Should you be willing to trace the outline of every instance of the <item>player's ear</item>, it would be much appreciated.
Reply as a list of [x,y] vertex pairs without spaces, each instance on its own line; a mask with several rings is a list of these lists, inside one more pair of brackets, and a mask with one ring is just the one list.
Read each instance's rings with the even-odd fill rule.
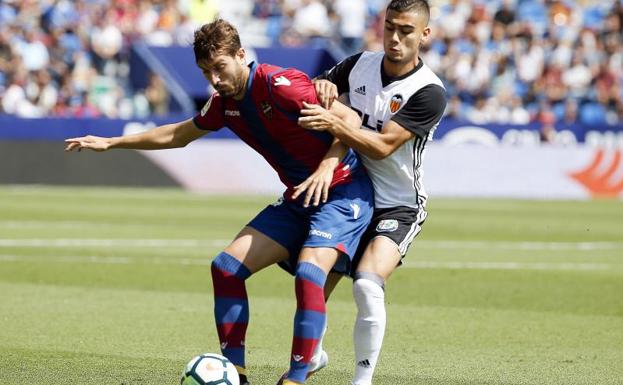
[[236,52],[235,57],[239,63],[244,64],[246,64],[246,53],[244,49],[242,47]]
[[431,31],[430,27],[427,27],[423,29],[421,38],[420,39],[420,44],[425,44],[428,40],[431,33]]

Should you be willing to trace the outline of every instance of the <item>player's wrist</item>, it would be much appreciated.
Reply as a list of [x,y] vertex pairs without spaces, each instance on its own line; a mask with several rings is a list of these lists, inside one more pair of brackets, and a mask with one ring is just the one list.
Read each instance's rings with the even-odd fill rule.
[[333,156],[322,160],[319,166],[319,167],[324,168],[329,168],[334,169],[339,163],[339,159],[337,156]]

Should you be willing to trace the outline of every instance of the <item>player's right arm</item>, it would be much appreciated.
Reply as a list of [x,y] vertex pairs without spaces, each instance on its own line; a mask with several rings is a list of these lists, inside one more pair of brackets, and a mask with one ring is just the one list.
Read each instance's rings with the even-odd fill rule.
[[313,83],[320,103],[325,109],[330,110],[332,106],[333,101],[337,100],[339,96],[349,92],[349,76],[352,69],[363,53],[359,53],[345,59],[327,71],[313,79]]
[[96,151],[105,151],[114,148],[149,150],[163,149],[183,147],[207,133],[208,131],[198,129],[191,118],[188,120],[176,123],[159,126],[148,131],[142,133],[117,137],[101,137],[89,135],[88,136],[66,139],[66,151],[88,149]]

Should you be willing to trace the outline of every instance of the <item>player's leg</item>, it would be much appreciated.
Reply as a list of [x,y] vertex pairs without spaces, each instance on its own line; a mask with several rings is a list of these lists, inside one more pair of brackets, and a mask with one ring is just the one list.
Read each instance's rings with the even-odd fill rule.
[[352,385],[370,385],[382,345],[386,323],[385,298],[384,287],[385,283],[406,253],[410,244],[421,229],[421,225],[427,216],[425,211],[407,207],[396,207],[376,210],[374,217],[365,236],[368,243],[360,259],[357,264],[353,278],[353,294],[358,310],[353,335],[355,351],[355,370]]
[[399,263],[401,256],[395,243],[384,237],[377,237],[370,242],[354,275],[353,288],[353,296],[357,306],[357,314],[353,334],[355,354],[355,371],[352,384],[357,385],[370,385],[382,345],[386,323],[384,284]]
[[[314,374],[328,365],[328,355],[323,348],[323,341],[327,330],[328,320],[326,313],[325,314],[325,322],[321,334],[321,336],[317,343],[308,367],[307,378]],[[331,294],[343,276],[343,274],[332,271],[328,274],[324,289],[325,303],[327,302]],[[277,385],[281,385],[287,377],[289,373],[288,369],[281,377]]]
[[[293,252],[298,254],[306,234],[292,229],[304,228],[306,223],[302,223],[289,204],[280,200],[276,203],[268,206],[263,210],[239,233],[231,244],[215,258],[212,264],[212,273],[214,289],[215,318],[223,355],[232,361],[242,375],[246,377],[244,347],[249,311],[245,281],[250,275],[274,263],[286,261]],[[242,378],[241,383],[245,383],[247,378]]]
[[[305,382],[314,350],[325,326],[326,312],[324,289],[328,274],[334,266],[350,270],[351,263],[360,239],[372,217],[374,200],[371,182],[364,172],[355,173],[350,183],[334,187],[327,202],[310,213],[309,220],[308,235],[303,246],[296,269],[296,277],[295,282],[297,302],[297,309],[294,322],[294,331],[290,369],[284,384],[300,384]],[[340,263],[336,264],[339,258]]]
[[313,248],[307,247],[302,249],[296,269],[295,280],[295,289],[297,301],[297,307],[294,319],[294,331],[292,347],[290,368],[287,379],[296,383],[305,383],[315,348],[323,333],[326,323],[326,308],[324,294],[324,287],[328,274],[338,258],[340,252],[332,248],[322,247]]
[[251,227],[245,227],[228,247],[214,258],[211,267],[214,295],[214,312],[217,330],[222,354],[230,360],[236,367],[244,382],[246,380],[245,347],[244,343],[249,319],[249,310],[245,280],[254,273],[264,268],[287,258],[289,253],[283,246]]

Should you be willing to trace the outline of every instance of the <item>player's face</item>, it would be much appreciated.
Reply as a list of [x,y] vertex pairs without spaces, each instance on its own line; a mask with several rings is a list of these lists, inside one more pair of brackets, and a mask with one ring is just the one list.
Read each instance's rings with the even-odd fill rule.
[[430,33],[430,28],[427,27],[427,17],[415,11],[399,12],[392,10],[388,10],[386,14],[384,28],[384,46],[385,56],[390,62],[398,64],[404,64],[413,63],[419,52],[419,45],[424,42]]
[[204,76],[222,97],[236,97],[240,95],[244,95],[246,79],[245,76],[245,70],[246,66],[244,56],[244,51],[242,48],[236,55],[232,56],[225,54],[218,55],[210,59],[202,59],[197,63]]

